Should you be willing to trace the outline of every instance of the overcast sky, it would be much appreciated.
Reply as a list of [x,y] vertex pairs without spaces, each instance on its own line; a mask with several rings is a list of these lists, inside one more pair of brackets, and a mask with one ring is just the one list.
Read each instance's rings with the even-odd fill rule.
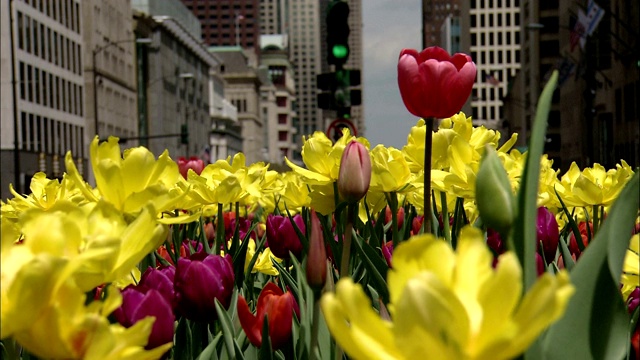
[[371,143],[372,147],[378,144],[400,148],[406,143],[406,139],[411,127],[419,120],[407,111],[401,99],[397,84],[397,62],[400,51],[404,48],[413,48],[418,49],[421,45],[421,0],[362,0],[364,64],[363,75],[364,91],[363,102],[365,113],[366,132],[365,136]]

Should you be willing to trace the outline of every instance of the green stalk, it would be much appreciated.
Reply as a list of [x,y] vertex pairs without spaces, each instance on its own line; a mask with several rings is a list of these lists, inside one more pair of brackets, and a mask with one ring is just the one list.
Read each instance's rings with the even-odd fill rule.
[[398,231],[398,222],[397,218],[398,204],[397,196],[396,192],[390,192],[388,198],[388,200],[392,215],[392,238],[394,249],[395,249],[400,241]]
[[442,208],[441,215],[442,213],[443,224],[444,230],[443,230],[446,241],[451,245],[451,233],[449,223],[449,215],[447,206],[447,202],[446,193],[442,192],[440,192]]
[[346,227],[343,241],[342,256],[340,270],[340,276],[341,278],[349,276],[349,268],[350,252],[352,236],[354,218],[357,210],[358,203],[353,204],[349,204],[348,206]]
[[593,205],[593,238],[597,234],[599,226],[599,210],[600,206],[598,205]]
[[321,290],[315,290],[315,288],[313,292],[314,294],[314,300],[313,317],[311,337],[310,352],[310,360],[316,360],[316,353],[315,351],[318,345],[319,321],[320,306],[320,302]]
[[431,190],[430,185],[431,179],[432,135],[435,118],[429,117],[425,119],[426,128],[425,141],[424,164],[424,210],[423,229],[423,233],[431,233],[432,231],[431,204],[430,206]]
[[225,251],[225,255],[228,251],[225,241],[224,243],[225,230],[224,226],[223,209],[223,204],[219,203],[218,206],[217,224],[216,231],[216,238],[215,243],[214,254],[220,255],[220,251],[221,245],[224,245]]

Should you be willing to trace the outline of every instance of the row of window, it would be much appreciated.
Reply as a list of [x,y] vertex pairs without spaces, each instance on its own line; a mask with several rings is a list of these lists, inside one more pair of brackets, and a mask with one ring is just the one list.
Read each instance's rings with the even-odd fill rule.
[[492,50],[480,51],[472,51],[471,56],[474,61],[478,64],[507,64],[520,63],[520,50],[513,49],[504,51],[500,50],[496,51]]
[[476,29],[471,34],[471,46],[503,46],[516,45],[520,44],[520,33],[518,30],[512,31],[497,31],[493,29]]
[[477,120],[495,121],[499,120],[503,118],[503,107],[502,102],[499,102],[498,104],[490,106],[472,106],[472,119]]
[[489,27],[500,26],[520,26],[520,18],[518,13],[512,12],[510,13],[503,13],[495,14],[491,13],[487,14],[477,13],[470,16],[471,23],[471,27],[474,28],[479,26],[483,28],[487,26]]
[[74,73],[82,76],[81,47],[79,44],[26,15],[18,12],[17,16],[18,26],[17,40],[18,48]]
[[84,127],[71,124],[43,116],[25,112],[20,113],[19,133],[21,134],[19,148],[26,151],[63,155],[70,150],[74,157],[84,157]]
[[19,62],[19,77],[20,99],[26,101],[79,116],[83,116],[83,86],[74,83],[31,65],[23,62]]
[[24,0],[27,4],[49,17],[60,23],[60,24],[73,31],[80,34],[80,10],[79,3],[72,0]]
[[232,99],[230,102],[236,107],[238,112],[247,112],[248,110],[247,104],[247,100],[245,99]]
[[[507,8],[511,7],[511,6],[515,7],[519,7],[519,0],[472,0],[470,7],[473,9],[479,8],[481,9],[490,8],[494,8],[494,6],[497,8],[502,8],[503,6]],[[546,0],[544,2],[548,2],[551,0]]]

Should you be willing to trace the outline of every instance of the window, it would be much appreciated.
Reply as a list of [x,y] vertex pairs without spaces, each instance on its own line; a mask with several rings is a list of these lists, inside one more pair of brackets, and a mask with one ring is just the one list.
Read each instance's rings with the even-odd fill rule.
[[24,21],[23,16],[21,12],[17,12],[17,16],[18,42],[18,48],[22,50],[24,50],[24,35],[23,28],[24,24],[23,23]]
[[278,140],[281,141],[287,141],[288,135],[287,131],[279,131],[278,134]]
[[33,100],[33,90],[32,92],[33,86],[33,78],[32,73],[33,69],[31,65],[27,65],[26,69],[27,73],[27,93],[26,100],[30,102],[34,101]]
[[40,69],[34,67],[34,82],[35,98],[35,102],[36,104],[40,104]]
[[276,98],[276,103],[278,107],[286,107],[287,103],[287,98],[282,96],[280,96]]
[[31,19],[27,16],[25,14],[24,21],[24,26],[25,32],[24,30],[25,42],[25,50],[29,53],[31,53],[31,40],[32,36],[31,31]]
[[20,61],[19,66],[19,71],[20,95],[20,99],[25,101],[26,97],[26,88],[25,67],[25,63]]
[[278,124],[286,124],[287,122],[287,114],[278,114]]

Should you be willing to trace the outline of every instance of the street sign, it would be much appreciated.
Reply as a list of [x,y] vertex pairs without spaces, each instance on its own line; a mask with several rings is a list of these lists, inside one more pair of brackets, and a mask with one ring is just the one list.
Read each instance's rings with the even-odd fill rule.
[[357,130],[355,126],[351,121],[347,119],[340,118],[332,121],[329,125],[326,131],[326,136],[334,141],[334,142],[339,140],[342,136],[342,131],[344,128],[348,128],[352,136],[357,136]]

